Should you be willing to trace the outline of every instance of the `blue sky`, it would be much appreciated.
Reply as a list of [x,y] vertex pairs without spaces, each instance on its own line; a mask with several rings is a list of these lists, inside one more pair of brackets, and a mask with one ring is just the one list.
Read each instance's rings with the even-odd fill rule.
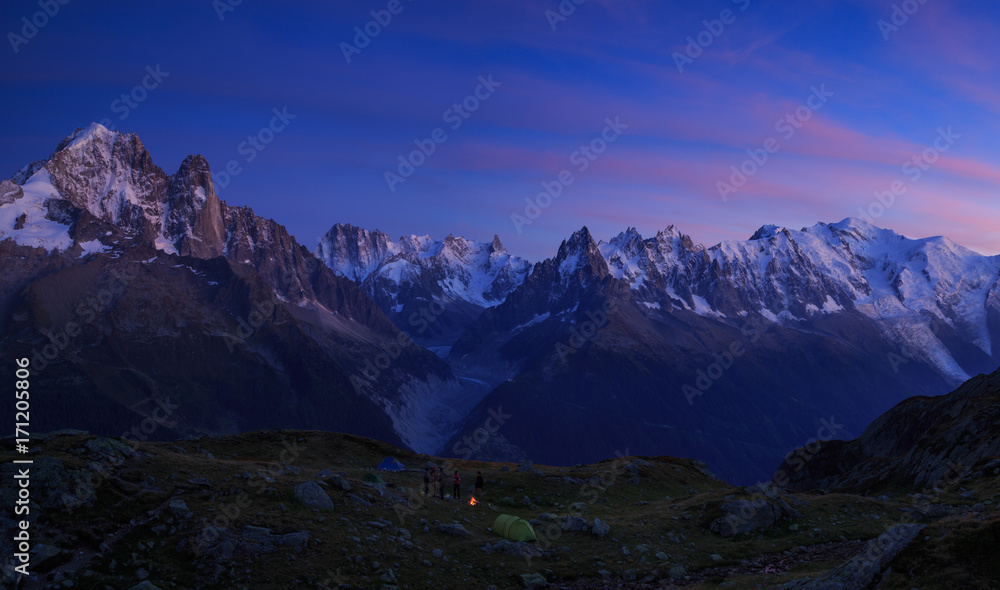
[[[565,16],[556,0],[458,2],[382,1],[229,4],[230,0],[123,3],[70,1],[49,18],[37,2],[9,0],[0,5],[1,111],[0,176],[47,155],[72,130],[102,120],[140,136],[157,163],[171,174],[188,153],[202,153],[218,175],[234,159],[241,172],[217,189],[222,199],[280,221],[309,248],[336,221],[401,234],[459,235],[487,241],[495,232],[513,252],[536,259],[553,254],[560,241],[585,224],[601,239],[632,225],[648,236],[672,223],[701,244],[748,237],[764,223],[795,227],[867,215],[873,223],[915,237],[943,234],[982,252],[1000,253],[1000,82],[995,61],[1000,52],[1000,8],[994,2],[963,0],[823,0],[805,3],[752,0],[676,1],[586,0]],[[295,115],[273,138],[266,130],[276,108]],[[387,180],[386,172],[399,174],[399,156],[420,162],[402,182]],[[376,33],[360,51],[343,50],[365,26]],[[456,127],[455,104],[476,106]],[[435,147],[430,156],[413,155],[417,142]],[[260,150],[245,141],[257,134],[268,143]],[[155,85],[147,74],[158,67],[167,74]],[[44,26],[24,32],[24,17]],[[558,198],[539,197],[545,183]],[[428,140],[440,127],[444,142]],[[488,92],[481,77],[499,84]],[[122,94],[141,99],[127,106]],[[573,182],[558,182],[564,170]],[[617,119],[618,132],[605,129]]]

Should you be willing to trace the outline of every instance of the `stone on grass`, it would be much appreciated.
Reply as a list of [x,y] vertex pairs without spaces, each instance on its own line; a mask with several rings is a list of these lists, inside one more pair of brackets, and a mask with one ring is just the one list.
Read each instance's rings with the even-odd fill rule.
[[539,573],[530,573],[528,574],[522,574],[519,576],[519,580],[523,588],[527,590],[534,590],[544,588],[548,585],[547,579]]
[[610,526],[606,523],[602,521],[598,518],[595,518],[593,524],[592,529],[592,533],[602,538],[610,532]]
[[322,510],[329,511],[334,509],[334,505],[332,501],[325,491],[315,482],[311,481],[300,484],[295,487],[294,494],[296,500],[305,506]]
[[437,527],[439,531],[450,535],[462,537],[467,537],[472,534],[460,524],[454,523],[456,524],[442,524]]

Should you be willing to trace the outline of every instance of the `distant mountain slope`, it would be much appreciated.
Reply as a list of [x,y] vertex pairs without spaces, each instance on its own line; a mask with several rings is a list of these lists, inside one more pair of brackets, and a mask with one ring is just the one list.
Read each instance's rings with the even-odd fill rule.
[[430,346],[449,346],[484,309],[502,302],[511,291],[522,283],[530,266],[527,262],[508,253],[497,236],[489,245],[450,235],[438,242],[427,236],[407,236],[394,243],[383,233],[337,223],[319,242],[314,254],[338,274],[354,280],[385,312],[402,329],[414,335],[415,340]]

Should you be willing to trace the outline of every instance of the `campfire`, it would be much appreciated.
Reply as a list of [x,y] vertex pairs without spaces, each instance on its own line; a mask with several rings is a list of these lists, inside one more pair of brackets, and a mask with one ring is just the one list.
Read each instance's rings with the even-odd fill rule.
[[479,503],[473,496],[468,503],[470,506],[474,506],[478,504]]

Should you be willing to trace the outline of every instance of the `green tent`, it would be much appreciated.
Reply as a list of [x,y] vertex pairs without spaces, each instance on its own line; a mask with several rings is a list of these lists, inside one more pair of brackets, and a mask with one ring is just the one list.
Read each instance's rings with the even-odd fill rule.
[[376,474],[368,473],[364,477],[362,482],[377,485],[385,485],[384,481],[380,475]]
[[505,538],[515,541],[532,541],[537,539],[536,535],[530,523],[523,519],[512,515],[501,514],[496,519],[491,530]]

